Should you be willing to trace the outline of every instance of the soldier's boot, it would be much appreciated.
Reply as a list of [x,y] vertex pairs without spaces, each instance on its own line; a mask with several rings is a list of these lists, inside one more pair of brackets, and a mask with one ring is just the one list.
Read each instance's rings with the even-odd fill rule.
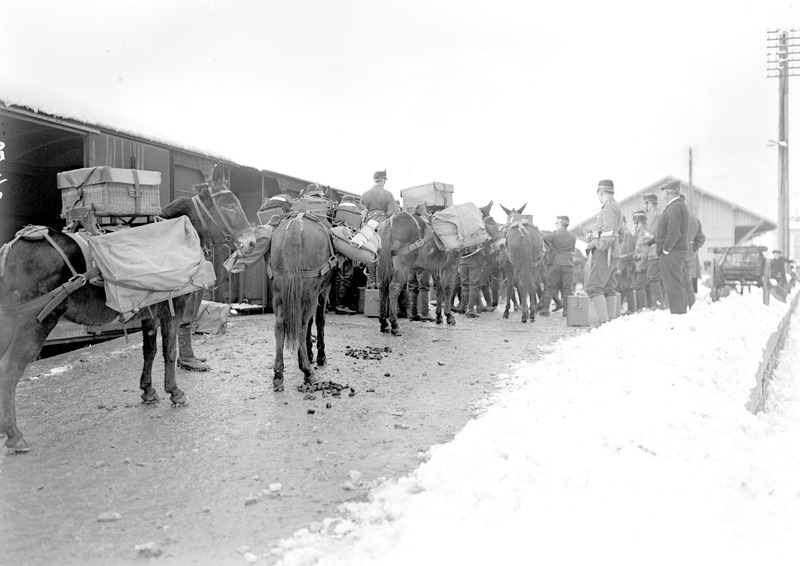
[[413,321],[420,321],[421,319],[419,312],[418,304],[419,292],[408,290],[408,302],[410,309],[410,319]]
[[606,297],[602,295],[597,295],[599,296],[592,297],[591,301],[595,308],[597,315],[598,320],[598,324],[603,324],[609,321],[606,299]]
[[632,288],[625,291],[625,300],[627,305],[627,309],[626,314],[631,314],[637,311],[636,295],[636,291]]
[[665,308],[664,298],[662,288],[660,282],[656,281],[651,286],[653,297],[652,309],[660,310]]
[[647,303],[646,296],[646,292],[644,288],[639,288],[641,289],[636,289],[636,310],[637,312],[641,310],[646,307]]
[[617,298],[615,294],[611,296],[606,296],[605,298],[608,321],[617,318]]
[[546,289],[541,300],[540,305],[536,311],[540,316],[544,316],[546,317],[550,315],[550,305],[552,298],[551,294]]
[[351,287],[350,282],[347,278],[339,278],[336,283],[336,303],[335,312],[338,314],[347,314],[345,315],[357,314],[357,312],[349,308],[348,304],[350,287]]
[[189,325],[179,326],[178,333],[178,337],[179,353],[177,363],[180,368],[192,371],[203,372],[211,369],[205,362],[205,358],[197,358],[194,353],[191,342],[192,331]]
[[421,290],[419,293],[419,305],[420,319],[423,321],[430,322],[435,320],[430,314],[429,291],[425,290]]
[[478,304],[478,295],[477,290],[471,291],[469,293],[468,307],[466,312],[466,316],[470,318],[476,318],[480,316],[476,309],[476,305]]

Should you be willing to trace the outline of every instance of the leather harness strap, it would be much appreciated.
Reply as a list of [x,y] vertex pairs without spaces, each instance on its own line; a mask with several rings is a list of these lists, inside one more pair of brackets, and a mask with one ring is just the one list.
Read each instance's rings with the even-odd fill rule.
[[[410,216],[417,227],[419,239],[412,243],[396,250],[392,250],[391,254],[392,256],[405,255],[419,249],[429,241],[433,239],[434,235],[433,230],[429,228],[430,231],[423,237],[419,226],[416,222],[413,215],[405,211],[400,214],[406,214]],[[394,215],[388,220],[391,224],[396,215]]]
[[[301,276],[304,278],[314,278],[323,276],[333,269],[338,263],[329,233],[327,238],[330,256],[326,262],[315,268],[301,270]],[[315,221],[325,228],[323,221],[313,214],[308,214],[304,211],[300,211],[302,212],[289,214],[289,223],[299,221],[301,233],[303,228],[303,218]],[[271,280],[275,275],[284,276],[285,269],[278,267],[272,267],[270,260],[267,263],[267,274]]]

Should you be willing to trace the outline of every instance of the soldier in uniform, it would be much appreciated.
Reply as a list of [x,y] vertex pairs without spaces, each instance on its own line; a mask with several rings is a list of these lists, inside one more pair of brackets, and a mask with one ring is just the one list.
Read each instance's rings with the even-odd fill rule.
[[[704,245],[706,238],[699,218],[689,210],[688,238],[689,247],[685,265],[684,278],[686,291],[687,305],[690,310],[696,301],[697,283],[697,278],[700,271],[699,262],[696,251]],[[681,193],[680,198],[685,200],[685,196]]]
[[684,275],[686,257],[689,248],[688,237],[689,212],[685,202],[680,198],[680,182],[675,181],[661,187],[667,204],[660,218],[656,233],[656,251],[661,265],[661,269],[670,312],[674,314],[687,314],[687,302]]
[[631,314],[637,310],[636,303],[636,296],[634,288],[635,282],[635,262],[634,258],[635,250],[635,238],[628,228],[626,222],[624,215],[622,223],[619,233],[620,257],[616,273],[618,284],[618,290],[621,296],[621,300],[627,304],[626,314]]
[[597,196],[601,204],[601,208],[595,220],[593,231],[589,235],[589,240],[586,253],[591,254],[591,263],[588,283],[586,292],[595,308],[600,325],[606,322],[616,313],[612,308],[610,313],[608,306],[614,306],[616,291],[616,283],[614,275],[620,254],[618,234],[622,221],[622,212],[614,197],[615,188],[612,180],[601,180],[598,185]]
[[376,171],[373,176],[375,184],[362,195],[361,201],[367,210],[367,220],[374,219],[381,223],[394,213],[401,211],[400,208],[392,194],[385,187],[387,179],[386,171]]
[[567,230],[570,219],[566,216],[557,216],[556,229],[543,237],[544,243],[550,259],[546,277],[544,294],[542,298],[542,305],[539,310],[540,316],[549,316],[550,301],[557,298],[557,291],[561,290],[562,298],[572,293],[573,273],[573,258],[575,247],[576,237]]
[[636,296],[636,310],[638,311],[644,308],[651,308],[653,299],[652,294],[647,285],[647,246],[643,243],[648,233],[647,214],[644,210],[638,210],[633,213],[633,218],[635,227],[634,236],[635,245],[634,250],[634,288]]
[[[362,195],[361,201],[367,210],[367,221],[374,220],[381,222],[385,221],[392,215],[401,210],[392,194],[385,187],[387,180],[387,175],[386,170],[382,171],[376,171],[373,176],[374,185]],[[377,266],[375,265],[368,268],[368,278],[367,287],[372,288],[377,287],[375,270]]]
[[661,266],[656,252],[655,241],[655,232],[658,227],[661,214],[658,204],[658,196],[653,193],[643,195],[645,210],[648,216],[648,223],[649,231],[645,238],[644,242],[647,250],[647,284],[653,297],[652,303],[652,307],[656,309],[661,309],[665,308],[665,298],[663,290]]

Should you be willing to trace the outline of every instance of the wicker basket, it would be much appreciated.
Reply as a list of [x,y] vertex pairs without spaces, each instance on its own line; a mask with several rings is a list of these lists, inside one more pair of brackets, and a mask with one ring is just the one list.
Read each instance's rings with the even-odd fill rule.
[[161,172],[104,167],[93,167],[57,173],[57,187],[61,190],[62,204],[62,217],[66,216],[66,212],[75,207],[91,207],[99,216],[152,216],[161,214],[160,193]]

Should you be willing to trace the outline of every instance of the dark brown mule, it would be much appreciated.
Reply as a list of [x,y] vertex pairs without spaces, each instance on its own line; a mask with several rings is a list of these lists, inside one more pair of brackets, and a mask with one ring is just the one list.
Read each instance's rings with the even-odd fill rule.
[[[32,240],[20,239],[11,246],[6,259],[4,274],[0,283],[0,396],[0,435],[8,436],[5,443],[12,451],[23,452],[30,449],[16,423],[15,402],[16,386],[29,363],[37,357],[48,335],[62,316],[71,321],[83,325],[99,326],[114,321],[120,314],[107,307],[104,288],[92,285],[81,285],[81,276],[74,277],[60,253],[45,239]],[[163,208],[161,217],[169,219],[184,215],[189,217],[204,246],[218,245],[232,239],[244,253],[249,253],[256,242],[237,198],[225,188],[221,167],[216,166],[210,187],[203,189],[197,197],[181,197]],[[186,296],[173,298],[174,316],[166,301],[141,310],[131,321],[142,320],[144,362],[140,380],[143,402],[158,402],[158,397],[152,386],[151,373],[156,351],[156,331],[160,321],[165,369],[165,388],[174,404],[185,404],[186,396],[176,385],[175,372],[177,331],[183,313]],[[48,235],[55,242],[78,273],[85,273],[87,269],[83,255],[73,239],[48,227]],[[41,309],[35,301],[63,287],[71,291],[50,313],[38,320]],[[204,209],[204,219],[197,212]]]
[[275,352],[273,389],[281,392],[284,388],[284,367],[283,352],[285,343],[297,350],[299,366],[303,373],[305,384],[314,383],[314,372],[311,366],[313,355],[311,341],[312,319],[316,322],[317,365],[321,366],[326,363],[324,332],[326,306],[332,279],[332,270],[336,261],[327,222],[305,213],[293,213],[281,221],[273,233],[268,264],[273,290],[273,308],[275,315]]
[[377,277],[380,294],[380,310],[379,319],[381,332],[390,332],[397,337],[401,335],[397,320],[397,311],[398,297],[407,280],[411,267],[427,270],[431,273],[437,298],[436,315],[436,324],[443,324],[442,310],[443,306],[448,325],[455,325],[455,319],[451,312],[449,299],[452,295],[454,282],[461,251],[441,251],[434,241],[434,234],[430,224],[419,215],[399,211],[382,224],[379,230],[381,245],[377,265]]
[[508,319],[512,295],[515,286],[519,296],[519,303],[522,313],[521,322],[535,321],[537,282],[541,280],[542,261],[544,252],[542,235],[536,227],[523,222],[522,214],[526,205],[517,210],[509,209],[500,205],[509,217],[505,228],[506,272],[507,283],[506,304],[503,317]]

